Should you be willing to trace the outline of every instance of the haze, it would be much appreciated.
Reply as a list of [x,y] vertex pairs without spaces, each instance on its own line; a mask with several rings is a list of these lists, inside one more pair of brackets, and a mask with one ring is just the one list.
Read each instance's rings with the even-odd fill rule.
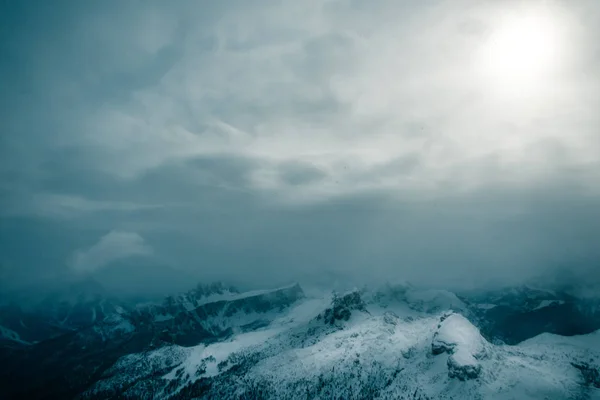
[[12,289],[92,278],[117,291],[166,293],[198,282],[220,280],[250,288],[275,286],[295,281],[308,285],[360,285],[401,279],[436,286],[494,285],[556,278],[559,269],[586,283],[600,283],[600,30],[600,4],[596,1],[386,1],[317,0],[280,2],[264,1],[92,2],[60,1],[3,2],[0,12],[0,258],[2,287]]

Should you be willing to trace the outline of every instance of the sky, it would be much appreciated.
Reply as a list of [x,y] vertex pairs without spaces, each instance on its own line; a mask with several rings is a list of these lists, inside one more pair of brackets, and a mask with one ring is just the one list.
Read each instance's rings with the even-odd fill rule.
[[295,281],[329,286],[341,282],[362,284],[402,280],[440,286],[522,282],[564,270],[586,282],[600,282],[600,24],[600,3],[594,0],[485,1],[465,0],[399,1],[395,0],[219,1],[56,1],[1,2],[0,9],[0,279],[6,288],[93,276],[113,286],[173,290],[191,282],[221,280],[249,287],[275,286]]

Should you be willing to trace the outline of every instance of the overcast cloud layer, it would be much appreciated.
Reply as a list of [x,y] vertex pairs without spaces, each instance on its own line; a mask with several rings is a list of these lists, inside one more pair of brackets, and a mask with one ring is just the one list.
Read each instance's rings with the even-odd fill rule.
[[[279,2],[261,1],[10,2],[0,12],[0,251],[4,284],[39,281],[119,267],[131,256],[204,280],[222,279],[250,286],[268,286],[293,281],[326,284],[341,281],[369,283],[399,278],[439,285],[521,281],[562,267],[589,280],[600,280],[600,43],[600,4],[596,0],[528,2],[466,1],[316,0]],[[478,59],[499,17],[519,11],[524,4],[559,17],[561,37],[567,42],[558,67],[535,83],[535,90],[523,91],[490,80],[479,68]]]

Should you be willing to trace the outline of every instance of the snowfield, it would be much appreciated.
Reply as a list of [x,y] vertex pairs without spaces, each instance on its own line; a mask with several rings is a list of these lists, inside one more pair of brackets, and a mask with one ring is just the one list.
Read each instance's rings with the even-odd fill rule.
[[554,305],[560,305],[564,304],[564,301],[544,300],[542,300],[537,307],[536,307],[532,310],[537,310]]
[[284,399],[312,398],[319,399],[341,398],[420,399],[496,399],[500,400],[557,399],[600,399],[600,391],[592,379],[600,361],[600,333],[569,337],[544,334],[514,346],[492,344],[488,342],[466,316],[453,310],[465,307],[452,293],[430,291],[419,293],[412,289],[398,294],[367,297],[366,303],[356,293],[337,298],[339,310],[327,311],[332,304],[330,297],[304,299],[273,320],[268,326],[234,336],[225,341],[192,347],[168,346],[152,351],[122,357],[96,384],[83,394],[82,398],[108,398],[113,397],[155,399],[200,398],[213,399],[248,399],[261,398]]
[[29,344],[28,342],[24,341],[20,338],[20,335],[16,332],[8,328],[1,326],[0,327],[0,340],[4,339],[5,340],[12,341],[24,344]]

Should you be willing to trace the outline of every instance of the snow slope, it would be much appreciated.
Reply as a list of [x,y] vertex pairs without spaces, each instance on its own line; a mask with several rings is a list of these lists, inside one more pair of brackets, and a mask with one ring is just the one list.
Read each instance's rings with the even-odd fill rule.
[[[268,326],[234,336],[226,341],[187,348],[171,346],[122,358],[93,386],[81,396],[90,399],[115,397],[159,399],[198,398],[214,399],[253,398],[291,399],[304,398],[326,399],[333,398],[430,399],[600,399],[600,389],[584,379],[582,365],[593,372],[600,357],[600,332],[571,338],[544,334],[515,346],[490,344],[464,315],[445,310],[430,312],[416,295],[417,307],[406,307],[406,303],[386,300],[383,306],[374,301],[365,303],[354,293],[333,300],[348,307],[352,314],[339,313],[343,318],[323,318],[331,313],[329,297],[304,300],[282,314]],[[442,302],[454,309],[458,304],[452,297],[444,294],[444,301],[436,303],[434,309],[439,309]],[[424,296],[435,299],[441,296]]]
[[19,343],[24,344],[29,344],[28,342],[21,339],[20,335],[16,332],[8,328],[1,326],[0,327],[0,340],[5,340]]

